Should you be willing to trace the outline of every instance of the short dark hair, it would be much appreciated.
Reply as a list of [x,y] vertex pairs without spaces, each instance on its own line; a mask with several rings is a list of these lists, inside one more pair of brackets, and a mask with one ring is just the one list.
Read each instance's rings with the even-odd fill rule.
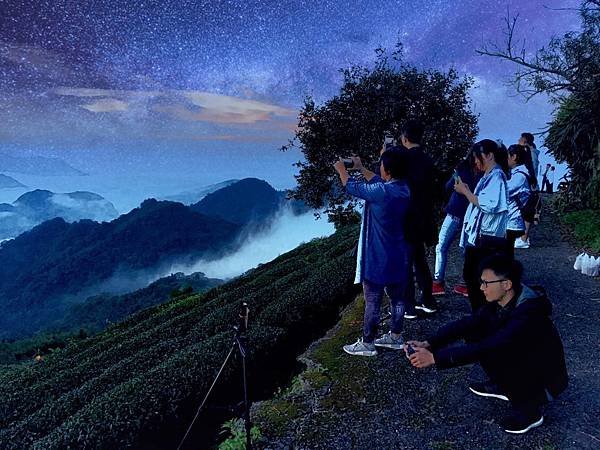
[[408,156],[405,150],[399,148],[395,148],[390,150],[385,151],[381,154],[380,161],[386,171],[395,179],[401,179],[406,177]]
[[521,283],[523,272],[523,267],[520,262],[504,254],[495,254],[485,258],[479,265],[479,271],[480,275],[485,269],[493,271],[498,276],[512,281],[514,289],[518,290]]
[[407,120],[403,125],[401,129],[401,134],[410,142],[416,144],[421,144],[424,133],[424,127],[422,123],[416,120]]
[[525,140],[529,146],[535,146],[534,141],[534,135],[528,132],[523,132],[521,135]]

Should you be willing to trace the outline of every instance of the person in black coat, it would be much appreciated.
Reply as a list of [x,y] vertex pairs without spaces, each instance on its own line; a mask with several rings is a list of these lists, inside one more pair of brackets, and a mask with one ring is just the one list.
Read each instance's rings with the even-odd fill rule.
[[[420,121],[408,120],[401,129],[401,139],[402,147],[398,150],[405,151],[408,157],[407,163],[408,167],[406,178],[411,192],[411,202],[406,229],[406,240],[413,245],[413,262],[414,276],[421,291],[421,297],[416,303],[416,308],[428,314],[436,312],[437,304],[432,295],[432,277],[426,255],[426,248],[437,244],[437,232],[434,217],[434,208],[433,193],[435,186],[435,168],[432,158],[425,152],[421,143],[423,138],[424,128]],[[413,311],[407,311],[407,318],[416,318]]]
[[[568,378],[561,339],[550,317],[552,309],[549,299],[543,294],[537,293],[521,283],[522,267],[520,263],[505,255],[492,255],[481,262],[481,287],[488,303],[471,315],[441,327],[436,334],[425,341],[409,341],[415,352],[408,355],[413,366],[422,368],[434,365],[441,369],[478,362],[489,377],[487,382],[470,384],[469,389],[477,395],[511,401],[512,413],[501,424],[507,433],[523,433],[543,423],[542,407],[548,400],[556,397],[567,388]],[[464,338],[467,344],[451,347],[447,345]]]

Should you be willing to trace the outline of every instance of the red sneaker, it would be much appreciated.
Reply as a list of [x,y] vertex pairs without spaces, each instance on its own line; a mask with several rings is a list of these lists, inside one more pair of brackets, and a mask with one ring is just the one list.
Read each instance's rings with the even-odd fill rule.
[[459,284],[454,287],[453,292],[457,294],[461,295],[465,297],[468,297],[468,294],[467,287],[464,285]]
[[445,284],[434,281],[433,280],[432,287],[432,295],[436,296],[439,295],[445,295],[445,290],[444,285]]

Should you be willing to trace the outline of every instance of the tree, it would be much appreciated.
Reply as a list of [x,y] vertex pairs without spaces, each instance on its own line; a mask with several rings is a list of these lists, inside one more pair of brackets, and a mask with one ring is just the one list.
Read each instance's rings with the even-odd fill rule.
[[[409,119],[418,119],[426,125],[424,143],[439,170],[439,177],[447,178],[459,160],[465,156],[478,131],[476,116],[470,111],[470,101],[467,94],[472,82],[470,78],[462,78],[453,70],[444,73],[436,70],[420,71],[402,61],[401,52],[394,52],[393,62],[389,61],[384,49],[378,49],[376,63],[372,69],[356,66],[343,70],[343,84],[339,93],[319,107],[311,97],[306,98],[299,115],[298,129],[294,139],[283,150],[298,145],[306,160],[298,163],[297,187],[291,195],[317,209],[325,208],[330,220],[339,225],[355,219],[354,210],[355,202],[340,188],[332,166],[338,157],[356,154],[368,165],[377,161],[385,132],[389,131],[399,140],[399,129],[403,122]],[[438,203],[442,202],[443,195],[440,190]]]
[[552,120],[546,132],[545,144],[558,162],[567,162],[571,171],[571,192],[581,207],[600,208],[600,202],[600,0],[584,0],[577,10],[581,19],[581,32],[567,32],[560,38],[553,38],[546,47],[540,49],[531,56],[527,56],[524,43],[515,39],[515,31],[519,16],[506,17],[506,41],[501,45],[489,43],[479,50],[480,54],[508,60],[519,66],[512,81],[517,91],[529,99],[538,94],[548,94],[556,106]]

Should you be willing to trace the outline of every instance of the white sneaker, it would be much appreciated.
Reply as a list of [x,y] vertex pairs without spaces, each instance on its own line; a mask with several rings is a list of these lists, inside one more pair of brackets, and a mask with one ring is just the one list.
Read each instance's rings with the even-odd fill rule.
[[386,333],[380,338],[379,338],[374,341],[374,345],[377,347],[382,347],[397,350],[404,350],[404,343],[402,338],[394,339],[391,334],[391,332]]
[[531,248],[530,247],[530,242],[528,238],[526,241],[525,241],[520,238],[517,238],[515,241],[514,248],[523,249]]
[[363,342],[362,338],[359,338],[356,343],[352,344],[344,345],[343,350],[347,353],[351,355],[360,356],[366,356],[371,357],[377,355],[377,351],[373,343],[367,343]]

